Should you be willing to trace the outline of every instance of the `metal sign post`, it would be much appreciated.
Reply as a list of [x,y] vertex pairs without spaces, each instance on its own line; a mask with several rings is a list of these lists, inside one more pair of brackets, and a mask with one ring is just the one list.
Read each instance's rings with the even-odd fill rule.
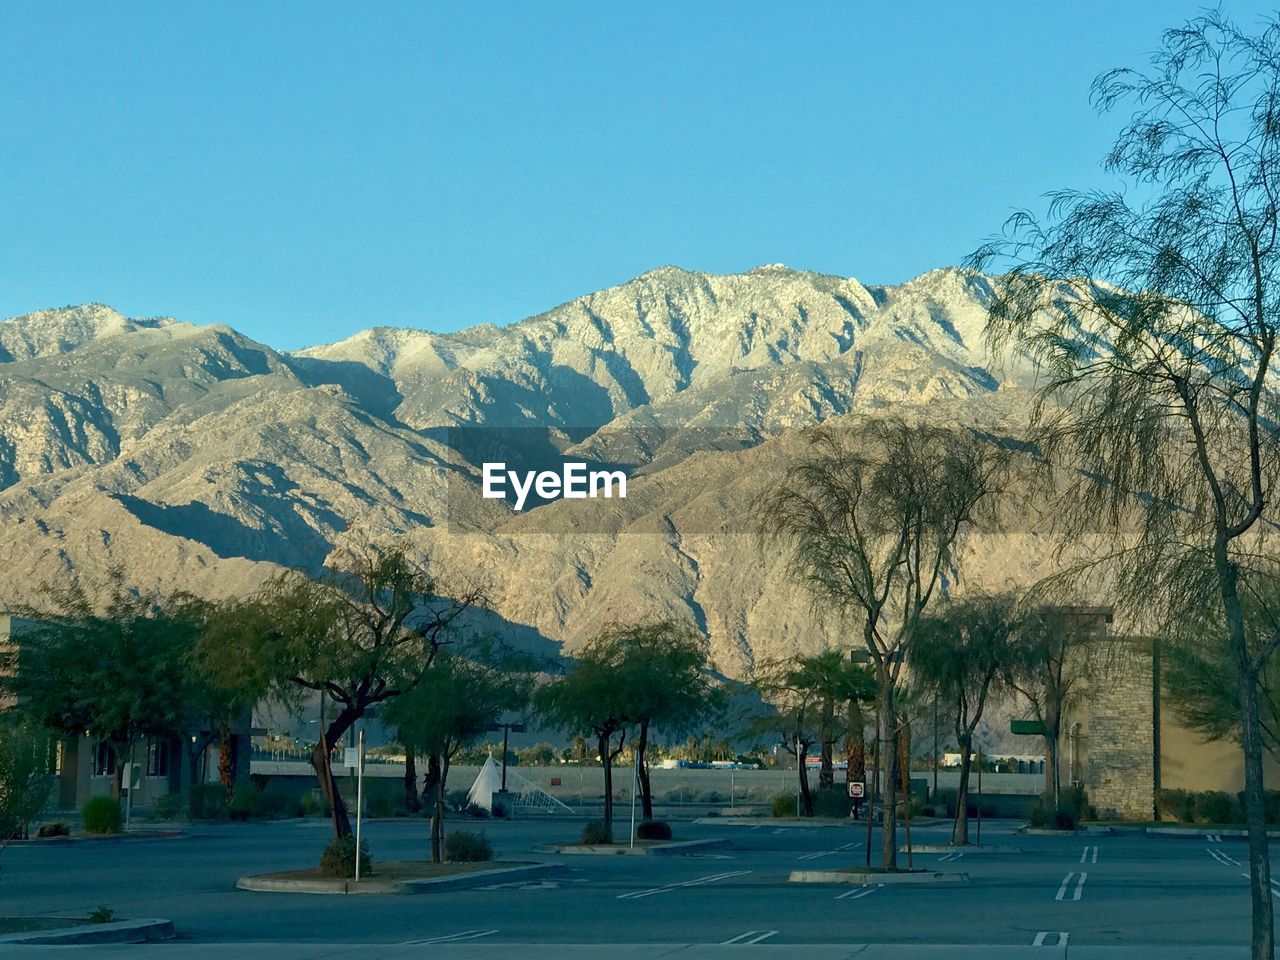
[[797,763],[796,804],[795,803],[796,815],[796,819],[800,819],[801,815],[801,806],[802,796],[800,784],[800,780],[801,776],[807,776],[807,771],[802,772],[802,764],[805,763],[806,757],[802,756],[801,747],[801,738],[798,730],[795,736],[795,752]]
[[125,800],[125,832],[130,829],[132,800],[134,785],[134,779],[136,766],[134,762],[134,743],[131,739],[129,753],[129,762],[124,765],[124,773],[122,780],[127,790]]
[[355,866],[354,879],[358,883],[360,879],[361,847],[361,834],[363,803],[363,783],[365,744],[365,736],[363,726],[359,733],[359,737],[357,753],[357,785]]
[[983,798],[982,783],[982,752],[980,747],[977,752],[978,768],[978,789],[977,820],[976,841],[978,845],[981,845],[982,812],[982,802]]

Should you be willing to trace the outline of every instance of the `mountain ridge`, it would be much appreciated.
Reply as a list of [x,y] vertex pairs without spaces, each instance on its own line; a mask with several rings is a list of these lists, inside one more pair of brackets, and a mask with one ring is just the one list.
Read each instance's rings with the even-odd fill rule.
[[[99,304],[37,312],[0,323],[0,562],[14,575],[0,587],[0,605],[31,599],[42,580],[100,575],[119,562],[141,588],[186,589],[219,597],[250,590],[284,565],[314,571],[353,537],[401,537],[423,545],[457,574],[482,575],[492,583],[496,612],[510,627],[573,648],[609,619],[664,611],[707,631],[718,669],[740,677],[761,657],[829,641],[830,625],[819,622],[773,560],[747,553],[743,521],[765,478],[795,452],[799,429],[832,419],[896,415],[952,422],[998,434],[1016,432],[1028,406],[1033,375],[1024,357],[994,364],[982,337],[991,281],[969,271],[941,268],[899,285],[866,286],[854,279],[765,265],[744,273],[713,275],[667,266],[505,326],[481,325],[446,334],[376,325],[333,343],[280,352],[222,324],[196,326],[168,318],[135,321]],[[514,460],[535,464],[570,456],[623,466],[633,477],[627,501],[560,501],[515,514],[506,504],[481,497],[477,465],[496,445]],[[1034,546],[1007,561],[981,550],[986,580],[1003,582],[1041,561]]]

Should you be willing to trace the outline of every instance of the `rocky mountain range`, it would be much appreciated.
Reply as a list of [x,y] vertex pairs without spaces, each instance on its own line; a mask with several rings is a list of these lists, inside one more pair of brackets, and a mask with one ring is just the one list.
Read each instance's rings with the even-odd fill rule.
[[[100,304],[49,310],[0,321],[0,564],[0,604],[31,599],[39,583],[121,567],[136,585],[222,596],[250,590],[283,565],[318,571],[331,553],[352,538],[408,537],[430,550],[446,577],[479,577],[489,584],[496,612],[513,633],[571,649],[608,620],[663,612],[695,622],[706,632],[717,668],[740,677],[760,658],[845,640],[781,574],[781,560],[758,547],[747,515],[761,488],[797,448],[800,428],[835,417],[892,414],[960,422],[998,434],[1017,434],[1028,409],[1033,373],[1022,357],[994,363],[981,337],[992,286],[984,276],[939,269],[895,287],[771,266],[722,277],[666,267],[507,326],[484,325],[448,334],[376,326],[340,342],[282,353],[226,326],[127,318]],[[494,457],[534,466],[570,458],[621,466],[631,476],[627,500],[557,500],[522,512],[480,495],[480,461]],[[1036,531],[972,539],[958,575],[994,586],[1030,581],[1049,560]]]

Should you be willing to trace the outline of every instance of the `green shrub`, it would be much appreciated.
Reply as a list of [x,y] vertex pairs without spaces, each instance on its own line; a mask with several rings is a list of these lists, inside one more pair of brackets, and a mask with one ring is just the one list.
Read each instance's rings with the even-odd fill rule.
[[82,818],[84,829],[87,834],[116,834],[120,832],[122,820],[120,806],[117,800],[108,796],[94,796],[86,802],[82,810]]
[[1049,823],[1049,814],[1048,809],[1042,802],[1037,802],[1031,808],[1028,815],[1029,824],[1032,828],[1039,829],[1044,829],[1048,827]]
[[229,797],[227,789],[221,783],[206,783],[195,786],[190,792],[188,814],[191,820],[217,820],[225,818],[228,812]]
[[[363,786],[364,811],[367,816],[375,818],[385,819],[406,814],[403,782],[399,779],[387,780],[366,778]],[[357,796],[356,784],[350,786],[351,792],[347,798],[349,808],[354,810]]]
[[636,832],[637,838],[648,840],[671,840],[673,835],[671,826],[666,822],[658,820],[644,820],[637,827]]
[[37,830],[37,838],[65,837],[70,835],[70,828],[68,824],[61,821],[44,824]]
[[102,905],[89,913],[88,918],[89,922],[95,924],[112,923],[115,919],[114,911],[104,905]]
[[232,820],[245,821],[252,819],[259,819],[265,815],[265,807],[262,791],[252,784],[240,784],[235,789],[229,802],[227,809],[229,815]]
[[368,793],[365,799],[366,805],[366,814],[373,818],[389,818],[395,816],[399,806],[393,796],[387,790],[375,790]]
[[[500,800],[493,800],[491,804],[490,815],[494,818],[501,819],[505,819],[509,816],[509,812],[506,803]],[[479,808],[482,812],[484,808]]]
[[1214,791],[1195,794],[1195,817],[1202,822],[1215,823],[1227,823],[1232,821],[1232,800],[1226,793]]
[[613,842],[611,833],[601,821],[592,821],[585,825],[581,834],[581,843],[585,845],[607,845]]
[[324,803],[321,799],[316,796],[314,792],[309,792],[300,797],[299,804],[302,816],[309,817],[326,816],[328,812]]
[[709,790],[701,794],[698,802],[710,804],[718,804],[723,802],[723,798],[719,792],[714,790]]
[[1077,821],[1075,814],[1071,809],[1063,807],[1054,812],[1053,823],[1055,829],[1067,831],[1072,831],[1076,829]]
[[155,819],[165,821],[172,821],[181,814],[184,805],[182,795],[173,793],[167,793],[156,797],[151,803],[150,808],[151,816]]
[[797,813],[796,798],[794,794],[782,793],[774,796],[771,802],[771,815],[776,818],[794,818]]
[[261,796],[261,800],[263,815],[269,818],[301,817],[306,815],[305,806],[302,799],[291,795],[283,789],[275,788],[263,789]]
[[[339,839],[331,841],[320,856],[319,871],[323,876],[337,878],[349,878],[355,875],[356,840],[353,836],[347,835]],[[360,871],[362,876],[370,875],[372,863],[368,853],[367,844],[362,844],[360,851]]]
[[816,816],[832,818],[847,818],[851,809],[852,801],[848,796],[846,788],[820,788],[813,793],[814,811]]
[[493,860],[493,851],[490,843],[484,834],[466,831],[455,831],[447,834],[445,841],[445,860],[453,862],[474,862]]
[[1162,816],[1166,816],[1182,823],[1192,823],[1195,819],[1195,796],[1186,790],[1180,789],[1169,789],[1160,791],[1159,800]]

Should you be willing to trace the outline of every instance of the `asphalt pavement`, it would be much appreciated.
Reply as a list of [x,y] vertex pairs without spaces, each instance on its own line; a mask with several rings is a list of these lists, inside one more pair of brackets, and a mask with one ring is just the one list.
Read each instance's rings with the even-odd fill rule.
[[[789,871],[862,865],[867,855],[865,826],[731,825],[727,823],[675,823],[677,839],[723,838],[725,844],[673,856],[559,856],[531,853],[530,847],[577,836],[582,819],[548,817],[482,824],[500,859],[561,863],[558,874],[424,896],[330,896],[249,893],[233,889],[239,876],[313,865],[327,840],[328,823],[320,820],[198,826],[184,839],[18,844],[6,850],[0,875],[0,916],[82,916],[103,905],[122,918],[161,917],[173,920],[179,939],[166,944],[121,948],[78,948],[104,958],[140,955],[285,959],[348,956],[421,956],[426,945],[439,957],[574,957],[609,956],[726,956],[748,946],[761,957],[790,955],[798,944],[824,945],[805,956],[934,957],[933,944],[953,947],[947,955],[1000,956],[1039,950],[1034,956],[1141,957],[1243,956],[1248,934],[1247,870],[1242,839],[1149,837],[1140,833],[1092,833],[1049,837],[1017,834],[1017,822],[984,823],[983,843],[1020,851],[916,854],[914,866],[966,875],[969,881],[950,885],[845,887],[787,883]],[[374,860],[422,858],[428,837],[425,820],[374,822],[365,826]],[[912,839],[919,844],[946,843],[949,826],[914,826]],[[7,955],[40,955],[68,948],[9,948]],[[879,862],[878,834],[872,837],[872,863]]]

